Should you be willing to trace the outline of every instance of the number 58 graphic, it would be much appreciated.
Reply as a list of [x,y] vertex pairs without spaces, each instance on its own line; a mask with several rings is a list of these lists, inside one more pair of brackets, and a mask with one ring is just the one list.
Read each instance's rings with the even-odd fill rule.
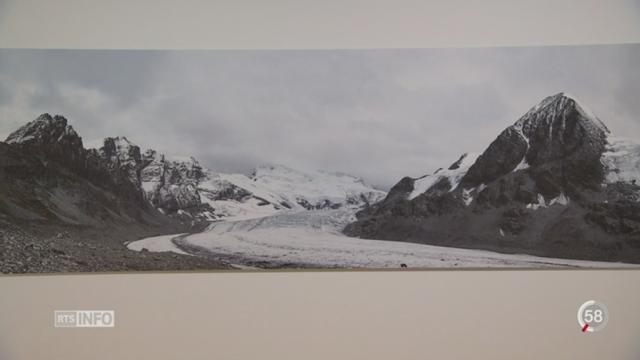
[[595,332],[603,329],[607,324],[609,316],[608,311],[605,305],[594,300],[589,300],[580,306],[578,313],[578,322],[583,332]]

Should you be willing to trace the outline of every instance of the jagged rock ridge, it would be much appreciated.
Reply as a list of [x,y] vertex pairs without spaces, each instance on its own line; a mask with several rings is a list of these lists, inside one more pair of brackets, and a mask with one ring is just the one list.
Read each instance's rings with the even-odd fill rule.
[[[5,160],[27,161],[19,169],[26,174],[31,174],[33,178],[13,176],[17,171],[0,173],[7,178],[7,183],[16,183],[0,208],[0,215],[3,208],[6,214],[29,213],[32,218],[41,210],[48,209],[45,218],[56,218],[64,222],[94,225],[111,221],[138,222],[156,222],[168,217],[190,224],[212,221],[224,217],[257,217],[284,210],[302,210],[366,206],[383,198],[385,193],[368,186],[360,179],[344,174],[321,172],[303,172],[282,166],[267,166],[257,168],[249,175],[217,173],[202,167],[195,158],[171,159],[151,149],[145,151],[125,137],[107,137],[99,149],[84,149],[82,140],[63,116],[44,114],[11,134],[5,144],[0,143],[8,155]],[[32,187],[41,193],[24,199],[22,186],[35,182]],[[28,211],[20,206],[24,204],[36,205],[37,211]],[[93,209],[103,207],[100,211]]]
[[215,220],[220,218],[264,216],[280,210],[304,210],[334,208],[346,206],[360,207],[374,203],[382,199],[386,193],[372,188],[359,179],[349,175],[319,171],[315,172],[304,172],[280,165],[262,166],[257,168],[249,174],[231,174],[219,173],[203,168],[195,158],[172,160],[150,148],[141,155],[140,148],[124,138],[106,138],[103,147],[98,150],[99,155],[109,164],[110,169],[116,169],[129,175],[130,182],[136,184],[150,203],[164,214],[207,221]]
[[149,206],[135,185],[128,181],[129,174],[119,168],[110,167],[97,151],[84,149],[82,140],[63,116],[43,114],[11,134],[4,143],[0,143],[0,177],[3,185],[0,189],[0,217],[22,221],[57,221],[76,225],[99,226],[113,226],[117,224],[159,224],[164,222],[159,213]]

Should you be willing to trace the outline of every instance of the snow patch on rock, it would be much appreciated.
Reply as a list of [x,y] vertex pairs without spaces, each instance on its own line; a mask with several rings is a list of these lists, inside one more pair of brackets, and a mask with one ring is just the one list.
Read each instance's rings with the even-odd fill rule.
[[463,189],[462,194],[462,199],[465,205],[465,206],[469,206],[472,202],[473,201],[473,197],[471,194],[477,189],[473,188],[470,188],[472,189]]
[[537,203],[531,203],[526,205],[526,208],[534,210],[537,210],[541,208],[546,208],[555,204],[566,206],[569,202],[569,198],[562,192],[556,197],[552,199],[547,202],[542,194],[537,194]]
[[520,171],[521,170],[525,170],[529,168],[530,167],[526,160],[526,156],[523,156],[523,158],[521,162],[516,166],[512,172]]
[[547,204],[543,195],[542,194],[538,194],[537,197],[537,203],[531,203],[526,205],[527,209],[538,210],[539,208],[543,208],[547,207]]
[[448,169],[441,169],[430,175],[426,175],[422,177],[415,179],[414,184],[414,190],[409,194],[408,198],[409,200],[413,199],[427,191],[434,185],[441,181],[443,179],[447,179],[451,186],[451,191],[455,190],[468,170],[475,162],[479,155],[474,153],[466,153],[462,155],[461,159]]
[[569,201],[569,199],[563,192],[555,198],[551,199],[549,202],[549,206],[556,204],[565,206],[568,205]]

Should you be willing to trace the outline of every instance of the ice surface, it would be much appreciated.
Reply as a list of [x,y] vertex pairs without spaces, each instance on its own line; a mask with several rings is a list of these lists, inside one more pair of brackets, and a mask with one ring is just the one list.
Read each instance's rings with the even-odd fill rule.
[[185,255],[189,255],[174,244],[172,240],[177,237],[186,235],[188,234],[176,234],[172,235],[167,235],[152,237],[136,241],[131,242],[127,244],[127,248],[131,250],[137,251],[141,251],[145,249],[152,252],[172,252]]
[[[316,211],[290,211],[263,218],[237,221],[224,221],[213,223],[207,231],[183,237],[180,241],[186,248],[194,247],[207,252],[212,256],[243,267],[250,266],[272,267],[285,266],[306,266],[324,268],[399,268],[402,263],[414,268],[430,267],[609,267],[611,263],[546,258],[526,255],[510,255],[487,251],[452,248],[400,242],[351,238],[343,235],[339,232],[345,224],[353,220],[353,212],[346,210],[320,210]],[[170,236],[145,239],[128,244],[129,248],[135,250],[145,247],[151,251],[174,251]],[[497,231],[496,237],[503,235]],[[155,242],[161,243],[155,246]]]
[[203,202],[208,204],[215,209],[215,214],[220,217],[224,217],[224,219],[228,221],[239,220],[244,220],[268,216],[274,214],[279,211],[270,204],[266,205],[260,205],[261,201],[255,198],[251,198],[243,202],[231,200],[212,200],[207,198],[206,194],[202,194],[201,199]]

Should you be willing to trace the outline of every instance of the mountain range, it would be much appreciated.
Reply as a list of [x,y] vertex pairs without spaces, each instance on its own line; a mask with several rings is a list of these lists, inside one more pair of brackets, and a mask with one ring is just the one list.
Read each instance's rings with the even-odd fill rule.
[[449,166],[418,178],[405,177],[392,187],[384,200],[357,213],[358,220],[345,228],[346,235],[372,239],[381,239],[555,257],[613,261],[640,262],[640,143],[614,137],[604,123],[576,99],[564,92],[544,99],[502,132],[479,154],[466,153]]
[[[375,189],[353,175],[326,171],[303,171],[280,165],[262,165],[245,174],[220,172],[205,168],[193,157],[173,158],[151,149],[143,150],[124,136],[107,137],[99,148],[85,149],[82,139],[63,116],[44,114],[11,133],[0,146],[0,272],[44,271],[96,271],[134,269],[171,269],[218,268],[227,266],[211,258],[178,254],[130,252],[124,243],[157,235],[193,233],[209,227],[212,222],[244,221],[263,217],[307,219],[323,224],[322,215],[305,211],[341,209],[346,225],[341,231],[348,236],[374,240],[388,240],[550,257],[640,263],[640,143],[613,136],[603,122],[571,95],[561,93],[545,98],[497,136],[482,153],[464,153],[450,165],[420,177],[404,177],[387,192]],[[314,216],[293,216],[300,212]]]
[[299,171],[280,165],[262,166],[247,174],[220,173],[204,168],[193,158],[173,159],[151,149],[144,151],[125,137],[107,137],[99,149],[85,149],[81,138],[63,116],[44,114],[10,134],[4,142],[0,142],[0,272],[12,273],[31,272],[209,269],[229,268],[228,264],[212,258],[164,253],[132,252],[125,246],[127,242],[150,236],[200,231],[213,221],[255,218],[289,210],[357,208],[380,201],[387,193],[368,186],[359,178],[344,174],[321,171]]
[[387,194],[365,184],[362,179],[346,174],[322,171],[304,172],[281,165],[260,166],[248,174],[231,174],[215,172],[202,167],[195,158],[172,159],[152,149],[144,151],[125,137],[107,137],[99,149],[84,149],[81,138],[63,116],[44,114],[14,132],[0,146],[1,155],[0,174],[4,184],[0,200],[0,217],[27,220],[48,220],[76,225],[95,226],[111,226],[130,223],[149,224],[180,224],[193,225],[222,218],[255,217],[283,210],[335,209],[342,207],[363,207],[381,200]]

